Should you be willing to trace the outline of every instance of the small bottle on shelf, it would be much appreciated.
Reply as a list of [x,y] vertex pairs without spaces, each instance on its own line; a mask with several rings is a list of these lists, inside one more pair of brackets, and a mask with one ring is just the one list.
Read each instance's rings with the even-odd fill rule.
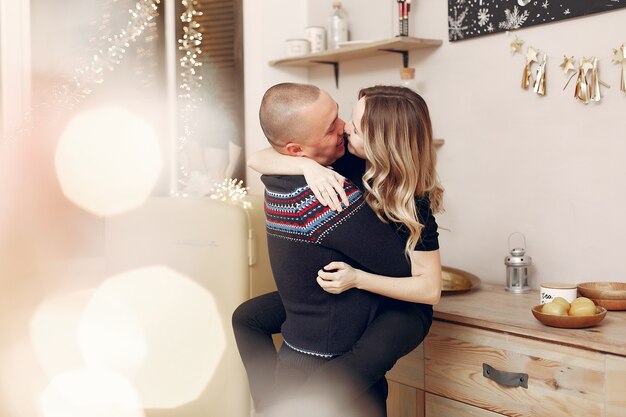
[[415,79],[415,68],[400,68],[400,76],[401,80],[400,85],[411,89],[419,94],[418,88],[417,87],[417,83]]
[[335,49],[339,48],[341,42],[344,42],[348,41],[348,24],[346,15],[340,1],[335,1],[333,4],[333,12],[328,19],[329,32],[328,47],[330,49]]

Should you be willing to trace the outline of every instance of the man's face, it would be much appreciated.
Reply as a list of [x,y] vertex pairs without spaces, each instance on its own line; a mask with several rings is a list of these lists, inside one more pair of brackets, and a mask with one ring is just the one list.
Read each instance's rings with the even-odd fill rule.
[[345,122],[338,117],[338,105],[326,92],[322,91],[319,98],[307,108],[303,115],[303,121],[308,127],[308,133],[306,143],[301,145],[303,155],[308,157],[323,165],[329,165],[333,163],[343,155],[345,151],[343,136]]

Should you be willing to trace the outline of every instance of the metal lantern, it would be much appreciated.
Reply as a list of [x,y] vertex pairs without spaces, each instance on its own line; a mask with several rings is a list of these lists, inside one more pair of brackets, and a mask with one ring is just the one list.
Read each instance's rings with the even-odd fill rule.
[[[530,291],[529,280],[529,268],[532,262],[532,258],[526,254],[526,244],[525,237],[522,233],[514,232],[509,237],[508,241],[510,254],[505,258],[506,272],[506,285],[505,290],[515,293],[525,293]],[[518,247],[511,249],[511,237],[517,234],[521,235],[523,242],[523,247]]]

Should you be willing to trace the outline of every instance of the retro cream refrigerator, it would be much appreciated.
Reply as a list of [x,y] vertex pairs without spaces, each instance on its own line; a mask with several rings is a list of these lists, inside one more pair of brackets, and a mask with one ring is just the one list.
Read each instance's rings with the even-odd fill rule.
[[253,207],[245,209],[237,205],[232,205],[203,198],[151,198],[141,208],[106,220],[106,266],[108,274],[115,274],[149,265],[163,265],[176,271],[193,281],[213,295],[226,335],[226,349],[212,378],[198,397],[186,404],[167,409],[145,409],[146,417],[246,417],[250,415],[250,403],[247,379],[236,348],[231,325],[231,314],[240,303],[251,296],[275,290],[268,259],[262,198],[258,196],[247,196]]

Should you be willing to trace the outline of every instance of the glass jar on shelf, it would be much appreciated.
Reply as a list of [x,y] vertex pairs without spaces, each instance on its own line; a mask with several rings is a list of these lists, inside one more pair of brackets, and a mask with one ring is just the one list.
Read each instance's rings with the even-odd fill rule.
[[328,31],[329,36],[328,41],[328,49],[335,49],[339,48],[342,42],[348,41],[348,24],[345,12],[340,1],[335,1],[333,4],[333,13],[329,16],[328,21],[329,30]]
[[417,82],[415,78],[415,68],[410,67],[406,68],[400,68],[400,85],[411,89],[419,94],[419,91],[417,87]]

